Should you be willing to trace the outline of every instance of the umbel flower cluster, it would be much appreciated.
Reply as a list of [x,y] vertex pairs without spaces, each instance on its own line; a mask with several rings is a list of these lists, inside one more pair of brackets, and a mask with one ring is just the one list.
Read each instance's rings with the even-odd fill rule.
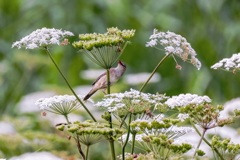
[[50,29],[43,27],[45,28],[39,29],[38,29],[27,36],[23,37],[21,40],[14,43],[13,42],[12,48],[15,47],[19,48],[18,49],[22,48],[31,49],[45,49],[45,48],[55,44],[60,45],[62,39],[63,40],[65,37],[70,36],[74,36],[74,34],[72,32],[68,31],[64,31],[57,29],[53,29],[55,28]]
[[213,136],[212,139],[212,146],[217,148],[222,154],[224,159],[228,160],[235,159],[236,157],[240,152],[240,144],[236,144],[232,143],[230,138],[225,138],[222,140],[217,136]]
[[119,59],[125,48],[128,43],[130,43],[129,39],[134,36],[135,32],[135,30],[124,30],[122,31],[117,28],[111,27],[113,28],[108,28],[106,33],[102,34],[98,33],[82,34],[78,35],[81,40],[72,44],[74,47],[78,49],[82,52],[95,63],[102,67],[102,68],[107,69],[111,68],[115,62]]
[[[135,33],[135,30],[124,30],[122,31],[117,28],[111,27],[113,28],[108,28],[106,33],[102,34],[98,33],[82,34],[79,35],[80,41],[76,42],[73,43],[73,46],[79,49],[85,49],[91,51],[94,47],[96,48],[100,48],[106,46],[111,46],[109,47],[116,46],[120,46],[123,42],[124,44],[125,39],[127,40],[133,37]],[[121,52],[120,49],[119,52]]]
[[71,133],[76,133],[79,137],[80,142],[86,145],[91,145],[99,142],[111,136],[115,137],[116,138],[120,137],[125,131],[124,129],[116,128],[111,128],[110,129],[109,124],[95,122],[88,120],[84,122],[81,122],[77,121],[72,124],[63,124],[57,125],[57,129],[62,131],[66,130]]
[[179,57],[185,62],[185,61],[191,63],[198,68],[198,71],[201,67],[201,63],[195,56],[197,55],[194,49],[192,48],[190,43],[188,43],[186,39],[180,35],[176,34],[173,32],[168,31],[166,32],[158,32],[158,30],[156,29],[154,29],[153,34],[149,37],[150,41],[145,45],[148,47],[154,47],[160,49],[162,49],[157,47],[159,44],[164,47],[163,48],[165,52],[166,55],[171,54],[175,55]]
[[165,104],[172,108],[177,108],[180,112],[179,116],[180,115],[184,114],[187,119],[189,117],[194,123],[199,125],[200,126],[204,129],[210,129],[219,126],[223,126],[227,124],[229,124],[233,122],[233,118],[219,119],[220,113],[223,109],[224,108],[220,105],[216,107],[210,104],[211,100],[208,96],[200,96],[193,94],[181,94],[178,96],[174,96],[166,101]]
[[240,68],[240,53],[235,53],[237,54],[233,54],[232,57],[228,58],[225,58],[221,60],[217,63],[210,67],[213,69],[221,69],[229,71],[233,71],[235,74]]
[[[44,111],[48,111],[56,114],[63,115],[67,115],[72,112],[78,109],[81,105],[78,100],[77,100],[75,96],[71,95],[58,95],[56,96],[55,96],[47,98],[42,98],[36,101],[35,105],[37,105],[40,109],[40,110]],[[83,99],[84,96],[80,95],[77,96],[81,99]],[[90,100],[89,98],[87,102],[94,103],[91,99]]]
[[177,96],[172,96],[171,98],[167,99],[167,101],[163,104],[165,104],[169,107],[173,109],[173,108],[178,107],[183,107],[188,105],[191,104],[197,105],[206,103],[210,103],[211,101],[211,99],[207,96],[199,96],[196,94],[192,94],[188,93],[186,94],[181,94]]
[[121,118],[125,116],[129,113],[131,113],[135,115],[141,114],[145,114],[151,117],[151,110],[153,110],[154,109],[156,104],[162,103],[167,97],[165,95],[159,94],[154,95],[156,94],[143,93],[133,89],[129,89],[131,90],[123,93],[114,93],[104,96],[107,98],[105,98],[101,101],[96,103],[95,106],[103,108],[108,111]]

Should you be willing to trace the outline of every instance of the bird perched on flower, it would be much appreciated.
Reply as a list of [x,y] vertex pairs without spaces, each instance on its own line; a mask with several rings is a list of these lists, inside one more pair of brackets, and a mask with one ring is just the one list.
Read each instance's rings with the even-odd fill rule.
[[[97,90],[102,89],[103,93],[106,94],[105,91],[106,90],[108,85],[107,80],[107,76],[106,72],[101,75],[92,83],[93,87],[88,94],[84,97],[84,101],[91,97]],[[119,59],[118,64],[119,65],[115,68],[110,68],[109,75],[110,73],[110,86],[116,83],[124,73],[126,69],[126,65],[121,61]]]

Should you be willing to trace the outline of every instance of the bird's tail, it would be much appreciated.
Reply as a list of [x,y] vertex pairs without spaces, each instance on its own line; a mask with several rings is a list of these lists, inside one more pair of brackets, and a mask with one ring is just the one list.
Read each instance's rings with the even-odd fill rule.
[[85,96],[83,100],[85,101],[91,97],[97,90],[98,89],[93,89],[95,88],[91,89],[89,93]]

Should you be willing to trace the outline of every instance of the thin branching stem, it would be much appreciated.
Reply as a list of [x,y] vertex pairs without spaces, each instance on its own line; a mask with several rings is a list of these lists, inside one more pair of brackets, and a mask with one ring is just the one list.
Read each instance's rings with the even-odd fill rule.
[[[225,160],[224,159],[217,149],[217,148],[214,147],[203,137],[204,142],[207,144],[208,144],[208,146],[212,148],[214,150],[221,160]],[[201,134],[197,128],[191,120],[190,121],[190,122],[193,127],[198,134],[200,137],[201,135]]]
[[130,126],[132,113],[130,113],[128,126],[128,130],[126,140],[122,148],[122,160],[125,160],[125,148],[128,142],[130,133]]
[[[77,145],[78,149],[79,152],[83,159],[84,160],[85,160],[85,156],[82,150],[78,135],[76,133],[72,134],[75,136],[73,136]],[[67,115],[64,115],[65,118],[68,124],[71,124],[69,120]]]
[[72,92],[76,98],[84,108],[94,121],[97,122],[95,118],[94,117],[87,108],[84,104],[80,99],[72,88],[71,86],[65,77],[55,61],[51,55],[48,49],[49,48],[45,48],[46,51],[52,61],[59,72],[67,84],[69,88]]
[[193,159],[195,157],[200,146],[205,134],[207,130],[207,129],[204,128],[199,141],[197,146],[193,155]]
[[132,143],[131,154],[135,153],[134,152],[135,144],[136,133],[132,134]]
[[163,58],[158,64],[153,71],[150,76],[141,88],[140,91],[141,93],[142,91],[148,83],[157,70],[166,58],[172,54],[170,53],[166,55],[163,57]]

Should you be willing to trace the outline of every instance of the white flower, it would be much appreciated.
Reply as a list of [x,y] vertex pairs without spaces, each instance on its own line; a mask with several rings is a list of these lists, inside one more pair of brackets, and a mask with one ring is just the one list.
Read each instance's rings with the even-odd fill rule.
[[146,93],[143,93],[133,89],[130,89],[130,91],[127,91],[123,93],[114,93],[106,95],[103,101],[97,102],[95,105],[95,106],[104,108],[108,110],[110,112],[115,112],[119,111],[118,114],[125,114],[125,112],[129,112],[131,108],[135,113],[139,113],[140,114],[146,111],[147,107],[149,109],[157,103],[162,103],[160,102],[167,98],[165,95],[158,95]]
[[185,114],[179,113],[181,114],[177,114],[179,115],[177,116],[179,120],[183,122],[185,119],[189,118],[189,114]]
[[178,35],[173,32],[168,31],[166,32],[158,32],[158,30],[156,29],[154,29],[153,34],[149,37],[150,41],[148,43],[147,41],[146,47],[155,47],[159,44],[163,46],[165,51],[165,54],[173,54],[179,57],[184,61],[191,63],[198,68],[198,71],[201,67],[201,63],[195,56],[197,55],[195,51],[191,46],[186,40],[186,38],[185,38],[180,35]]
[[12,48],[15,47],[19,48],[18,49],[22,48],[31,49],[37,49],[41,48],[41,49],[52,45],[55,44],[59,45],[61,40],[66,37],[68,36],[72,36],[74,35],[72,32],[59,30],[60,29],[53,29],[55,28],[50,29],[43,27],[45,28],[39,29],[38,29],[27,36],[22,38],[21,40],[14,43],[13,42]]
[[[41,110],[45,110],[53,113],[62,115],[66,115],[78,109],[81,105],[78,100],[77,100],[75,96],[71,95],[57,95],[59,96],[55,96],[48,98],[42,98],[36,101],[35,105],[37,105],[40,109]],[[83,99],[84,96],[80,95],[77,96],[81,99]],[[92,103],[94,102],[90,99],[87,101]]]
[[187,93],[188,94],[181,94],[177,96],[173,96],[173,97],[168,99],[168,100],[164,103],[170,107],[170,108],[181,107],[191,104],[198,104],[196,105],[202,104],[206,102],[210,103],[211,101],[211,99],[207,96],[199,96],[195,94],[191,94]]
[[240,69],[240,53],[235,53],[237,54],[233,54],[232,57],[229,58],[225,58],[220,61],[212,66],[211,67],[212,69],[216,69],[221,68],[226,70],[235,69]]
[[150,41],[148,42],[147,42],[146,46],[148,47],[152,47],[157,45],[157,41],[158,40],[154,39]]

